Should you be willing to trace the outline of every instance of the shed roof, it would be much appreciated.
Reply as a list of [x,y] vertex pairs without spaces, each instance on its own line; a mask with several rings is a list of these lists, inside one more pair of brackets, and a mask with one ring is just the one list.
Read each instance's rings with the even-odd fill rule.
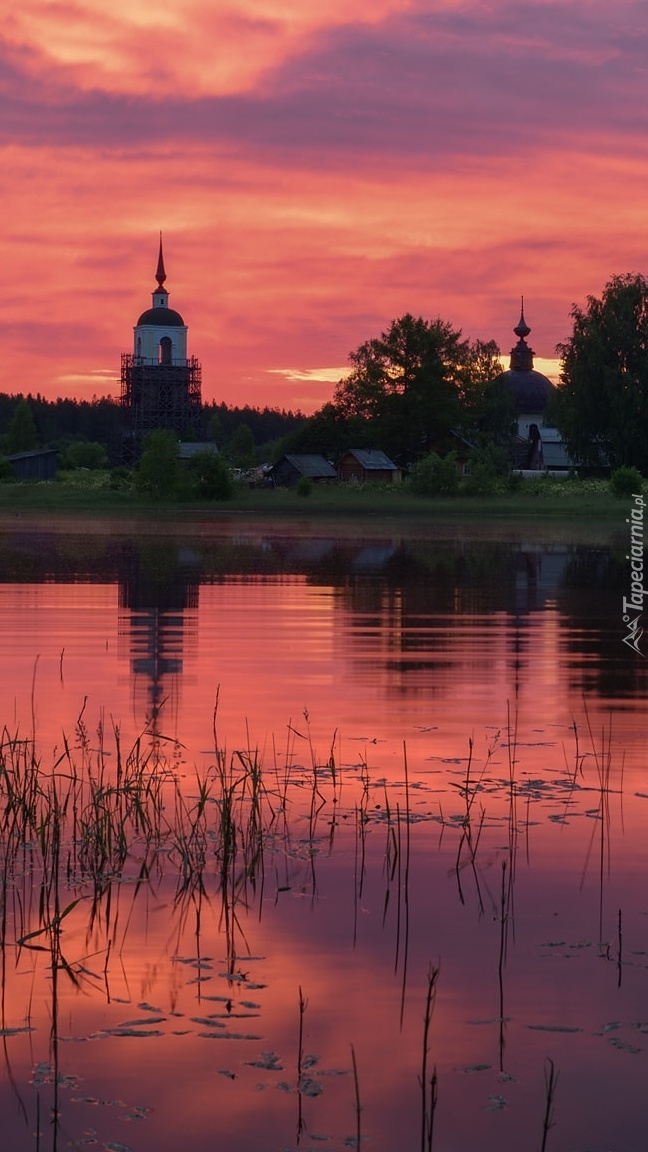
[[333,467],[322,455],[316,454],[289,454],[282,458],[288,461],[301,475],[313,478],[328,479],[337,479],[337,473]]
[[180,441],[178,444],[178,457],[183,460],[188,460],[197,455],[206,454],[218,454],[218,450],[217,446],[213,441],[199,442]]
[[399,471],[398,467],[382,450],[372,449],[349,449],[345,455],[352,455],[365,470],[383,470]]
[[55,456],[57,455],[57,450],[52,448],[40,448],[6,455],[4,458],[11,462],[32,458],[33,459],[40,457]]

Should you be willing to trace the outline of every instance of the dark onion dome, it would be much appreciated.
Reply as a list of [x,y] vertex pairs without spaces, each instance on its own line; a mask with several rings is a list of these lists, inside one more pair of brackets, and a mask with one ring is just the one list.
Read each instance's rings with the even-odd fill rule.
[[548,378],[535,370],[521,370],[509,369],[500,375],[497,380],[502,382],[512,392],[518,414],[540,414],[546,409],[549,399],[554,391],[554,386]]
[[147,326],[166,327],[184,327],[184,321],[180,314],[176,311],[167,307],[162,307],[158,306],[147,310],[138,318],[137,327]]
[[544,412],[554,389],[552,382],[544,375],[533,368],[533,351],[528,345],[525,338],[531,331],[525,321],[522,301],[520,321],[514,329],[515,334],[519,337],[518,342],[511,350],[510,368],[495,378],[512,392],[518,414],[538,414]]

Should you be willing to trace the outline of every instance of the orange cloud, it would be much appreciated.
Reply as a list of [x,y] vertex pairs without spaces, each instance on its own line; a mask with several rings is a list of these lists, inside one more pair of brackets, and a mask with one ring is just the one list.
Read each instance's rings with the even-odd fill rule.
[[297,4],[294,0],[226,0],[215,7],[206,0],[189,0],[181,5],[174,0],[141,0],[136,4],[118,0],[107,9],[98,10],[95,0],[55,3],[28,0],[9,16],[4,29],[5,41],[15,49],[32,53],[32,70],[58,70],[60,83],[72,84],[82,91],[100,90],[163,96],[169,90],[186,95],[244,92],[258,82],[267,71],[303,50],[320,31],[354,23],[375,24],[389,15],[410,10],[414,0],[376,0],[369,8],[358,0],[324,0],[315,6]]
[[521,294],[525,295],[536,355],[549,361],[570,329],[569,309],[618,271],[641,269],[648,259],[643,233],[646,163],[641,121],[643,71],[635,66],[640,45],[626,30],[627,4],[620,4],[617,21],[592,6],[536,3],[521,14],[502,0],[491,5],[384,0],[368,8],[358,0],[325,0],[315,8],[281,0],[249,0],[238,5],[118,3],[103,12],[88,0],[69,5],[28,2],[11,12],[3,29],[0,93],[0,190],[4,205],[0,250],[4,273],[2,390],[59,393],[118,390],[119,354],[131,348],[133,323],[151,296],[158,229],[164,231],[171,302],[188,322],[190,348],[203,362],[204,398],[312,409],[329,399],[348,353],[404,312],[447,318],[472,338],[496,338],[506,359]]

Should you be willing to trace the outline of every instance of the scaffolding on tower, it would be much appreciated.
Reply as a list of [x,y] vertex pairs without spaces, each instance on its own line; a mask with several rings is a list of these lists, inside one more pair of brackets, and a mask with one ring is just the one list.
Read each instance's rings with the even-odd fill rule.
[[160,429],[172,430],[179,439],[195,439],[199,436],[202,410],[201,391],[201,363],[194,357],[174,363],[164,363],[124,352],[121,357],[121,401],[124,428],[123,445],[124,463],[132,464],[139,458],[143,440],[148,432]]

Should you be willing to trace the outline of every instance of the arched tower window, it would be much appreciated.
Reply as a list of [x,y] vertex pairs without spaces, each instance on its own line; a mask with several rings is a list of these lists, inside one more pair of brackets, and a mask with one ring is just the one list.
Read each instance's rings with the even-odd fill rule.
[[166,365],[172,363],[172,340],[168,337],[162,337],[159,346],[159,362]]

